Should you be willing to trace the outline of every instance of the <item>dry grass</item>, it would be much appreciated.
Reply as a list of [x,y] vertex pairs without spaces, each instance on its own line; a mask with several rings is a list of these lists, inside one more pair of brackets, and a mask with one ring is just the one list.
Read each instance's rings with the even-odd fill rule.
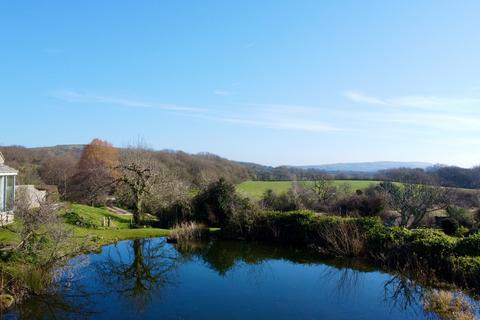
[[179,242],[185,241],[189,241],[205,239],[208,236],[209,230],[204,224],[200,224],[195,222],[184,222],[177,225],[170,231],[170,238],[175,240]]
[[425,311],[437,315],[440,319],[447,320],[474,320],[476,319],[474,306],[468,301],[465,298],[462,294],[449,292],[444,290],[432,290],[425,295],[424,302],[424,307]]
[[352,221],[340,221],[336,223],[326,224],[318,224],[316,227],[316,234],[321,239],[325,246],[317,248],[327,254],[333,255],[339,257],[354,257],[359,256],[364,252],[366,240],[364,234],[360,229],[358,225]]

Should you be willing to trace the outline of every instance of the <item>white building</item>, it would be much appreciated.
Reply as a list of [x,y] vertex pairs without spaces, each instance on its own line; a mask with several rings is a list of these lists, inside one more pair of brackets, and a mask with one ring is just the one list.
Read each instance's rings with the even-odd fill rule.
[[43,202],[45,202],[47,198],[47,191],[38,189],[33,185],[16,185],[15,198],[19,201],[24,201],[25,204],[28,204],[29,209],[39,208]]
[[4,164],[4,158],[0,151],[0,225],[8,224],[13,221],[13,213],[15,198],[15,191],[16,177],[18,172],[12,168],[9,167]]

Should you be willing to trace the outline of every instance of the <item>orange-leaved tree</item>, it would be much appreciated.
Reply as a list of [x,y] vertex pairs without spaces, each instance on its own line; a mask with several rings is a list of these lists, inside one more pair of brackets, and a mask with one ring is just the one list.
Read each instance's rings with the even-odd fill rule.
[[72,180],[72,200],[95,205],[103,204],[107,201],[107,196],[112,193],[115,180],[118,176],[119,153],[117,149],[111,144],[106,141],[98,139],[93,139],[91,143],[85,146],[78,164],[76,172]]

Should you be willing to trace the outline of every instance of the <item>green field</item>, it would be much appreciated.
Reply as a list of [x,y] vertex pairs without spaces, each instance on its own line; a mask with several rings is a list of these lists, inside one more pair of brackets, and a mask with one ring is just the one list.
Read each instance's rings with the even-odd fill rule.
[[[284,193],[291,189],[293,185],[293,181],[246,181],[237,185],[237,191],[243,195],[249,197],[256,199],[260,199],[266,190],[270,189],[276,193],[279,194]],[[381,181],[359,180],[334,180],[333,182],[335,186],[339,187],[343,185],[348,185],[352,191],[359,189],[361,190],[366,188],[373,184],[377,184]],[[314,181],[301,181],[300,183],[307,187],[312,185]]]

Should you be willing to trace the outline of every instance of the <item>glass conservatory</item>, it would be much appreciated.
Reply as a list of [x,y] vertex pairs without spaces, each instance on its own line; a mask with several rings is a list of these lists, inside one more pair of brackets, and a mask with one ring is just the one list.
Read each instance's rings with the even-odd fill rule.
[[4,158],[0,152],[0,214],[2,215],[1,219],[2,221],[6,218],[8,219],[7,215],[12,213],[14,208],[15,192],[15,187],[17,171],[9,167],[4,164]]

